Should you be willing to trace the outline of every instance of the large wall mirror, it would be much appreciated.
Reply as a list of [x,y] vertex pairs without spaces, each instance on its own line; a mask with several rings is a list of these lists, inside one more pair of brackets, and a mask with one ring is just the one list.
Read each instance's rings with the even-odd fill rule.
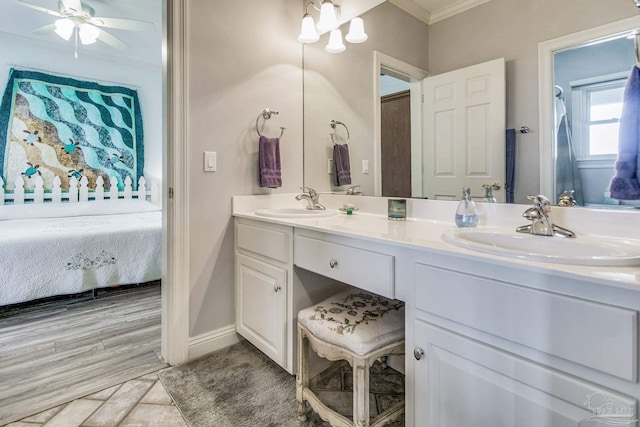
[[[392,132],[409,134],[413,141],[396,175],[404,174],[400,184],[387,185],[383,165],[388,156],[399,156],[398,151],[386,152],[379,142],[382,124],[380,120],[381,98],[393,105],[403,102],[413,108],[422,108],[411,103],[412,89],[416,88],[416,78],[405,73],[394,74],[394,67],[376,64],[375,52],[430,75],[436,75],[503,57],[506,64],[506,128],[530,127],[532,131],[525,135],[518,135],[516,167],[516,203],[527,203],[526,195],[541,193],[553,199],[566,185],[556,184],[556,149],[556,119],[554,111],[554,59],[564,63],[560,68],[577,68],[570,61],[580,61],[578,53],[589,46],[612,53],[615,47],[590,42],[616,37],[633,27],[640,28],[639,12],[631,1],[619,0],[605,4],[598,0],[564,3],[544,0],[544,5],[533,2],[522,4],[508,0],[492,0],[459,15],[428,25],[387,1],[362,14],[369,38],[365,43],[355,45],[346,43],[346,51],[332,55],[324,50],[325,40],[304,46],[304,184],[324,192],[344,192],[349,186],[333,186],[330,163],[333,141],[348,142],[343,128],[331,128],[330,121],[335,120],[345,123],[349,130],[349,148],[351,164],[351,184],[361,186],[357,189],[366,195],[409,197],[407,187],[411,186],[411,196],[421,197],[417,176],[424,167],[415,139],[421,114],[412,113],[408,131],[394,128]],[[609,97],[620,94],[619,82],[634,63],[633,40],[614,38],[619,56],[629,56],[626,64],[620,63],[617,69],[603,70],[599,75],[619,81],[607,91],[603,89],[594,102],[606,103]],[[583,180],[582,189],[587,205],[602,205],[605,201],[604,165],[611,166],[613,156],[609,153],[609,158],[589,165],[597,172]],[[564,81],[563,94],[569,115],[575,110],[573,87],[583,86],[594,79],[587,75],[557,76]],[[565,36],[564,45],[548,49],[546,58],[542,58],[539,45]],[[589,35],[589,31],[606,26],[613,22],[624,22],[628,28],[610,27],[608,34]],[[399,88],[388,95],[376,80],[386,80],[388,76]],[[403,107],[391,106],[399,114]],[[538,78],[547,72],[548,80]],[[385,187],[397,190],[383,193]],[[585,172],[587,163],[578,166]],[[409,100],[397,101],[407,95]]]
[[[360,44],[346,44],[346,50],[338,55],[325,52],[326,35],[317,43],[304,45],[304,184],[320,191],[344,191],[349,185],[334,186],[329,161],[332,156],[332,142],[347,143],[347,134],[344,127],[331,128],[330,121],[336,120],[346,125],[350,137],[348,141],[351,167],[351,184],[361,186],[357,189],[366,195],[381,195],[381,148],[375,141],[379,138],[380,126],[374,117],[379,117],[379,101],[373,102],[381,96],[376,82],[380,80],[380,62],[374,67],[374,51],[382,52],[378,60],[388,64],[393,58],[395,67],[404,66],[402,72],[394,73],[399,91],[409,90],[411,80],[418,80],[426,75],[428,59],[428,27],[425,23],[410,15],[386,1],[363,14],[369,40]],[[410,160],[407,167],[411,168]]]

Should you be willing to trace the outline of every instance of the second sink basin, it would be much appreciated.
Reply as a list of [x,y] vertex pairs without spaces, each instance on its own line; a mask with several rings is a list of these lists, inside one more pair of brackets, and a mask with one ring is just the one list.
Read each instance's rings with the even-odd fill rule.
[[461,230],[449,230],[442,234],[442,239],[446,242],[469,249],[492,254],[516,258],[565,264],[604,266],[631,266],[640,265],[640,241],[593,236],[579,236],[575,238],[565,238],[541,236],[512,232],[485,229]]
[[260,216],[278,218],[307,218],[326,217],[333,216],[337,214],[335,210],[312,210],[304,208],[273,208],[271,209],[262,209],[256,210],[255,214]]

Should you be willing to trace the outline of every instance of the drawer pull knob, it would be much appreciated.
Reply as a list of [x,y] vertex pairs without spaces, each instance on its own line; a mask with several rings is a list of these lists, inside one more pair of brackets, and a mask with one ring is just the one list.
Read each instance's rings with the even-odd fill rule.
[[416,360],[421,360],[424,355],[424,351],[422,348],[418,347],[416,347],[413,353]]
[[276,293],[281,290],[281,287],[279,285],[275,285],[274,288],[274,292],[276,292]]
[[338,261],[334,259],[331,259],[329,263],[329,264],[332,269],[336,267],[338,265]]

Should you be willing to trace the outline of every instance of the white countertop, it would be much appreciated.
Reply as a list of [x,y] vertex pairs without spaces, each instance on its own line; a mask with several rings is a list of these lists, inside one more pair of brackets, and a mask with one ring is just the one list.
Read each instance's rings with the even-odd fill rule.
[[[408,199],[408,219],[404,221],[389,221],[386,215],[387,198],[355,196],[322,195],[320,201],[329,209],[336,209],[346,203],[355,204],[360,209],[351,216],[340,212],[333,216],[318,218],[274,218],[255,215],[256,209],[283,207],[305,207],[294,199],[295,193],[264,196],[237,196],[233,198],[233,216],[291,226],[321,232],[390,244],[413,249],[426,250],[446,255],[480,259],[499,265],[511,265],[527,270],[545,270],[556,275],[573,278],[579,278],[604,285],[640,291],[640,267],[609,267],[572,265],[533,261],[487,254],[465,249],[445,242],[440,238],[444,231],[457,228],[452,220],[458,202]],[[636,239],[640,242],[639,212],[600,211],[581,208],[554,208],[554,221],[579,234],[585,234]],[[500,227],[508,231],[527,222],[520,214],[529,206],[477,203],[481,224],[478,229],[485,227]]]

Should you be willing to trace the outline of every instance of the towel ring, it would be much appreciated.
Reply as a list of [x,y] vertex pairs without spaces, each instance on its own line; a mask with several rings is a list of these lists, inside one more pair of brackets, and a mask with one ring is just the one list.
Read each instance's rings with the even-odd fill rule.
[[[347,144],[349,143],[350,139],[350,133],[348,127],[342,122],[335,120],[331,120],[330,122],[330,126],[334,131],[335,132],[337,124],[338,125],[342,125],[345,129],[347,133]],[[334,133],[331,134],[332,141],[335,145],[334,135],[336,134]]]
[[[258,115],[258,116],[256,120],[256,131],[259,136],[264,136],[260,133],[259,128],[259,121],[261,117],[265,120],[265,121],[270,119],[272,115],[277,115],[280,113],[277,111],[266,108]],[[285,129],[285,127],[280,127],[281,131],[279,138],[283,136]]]

